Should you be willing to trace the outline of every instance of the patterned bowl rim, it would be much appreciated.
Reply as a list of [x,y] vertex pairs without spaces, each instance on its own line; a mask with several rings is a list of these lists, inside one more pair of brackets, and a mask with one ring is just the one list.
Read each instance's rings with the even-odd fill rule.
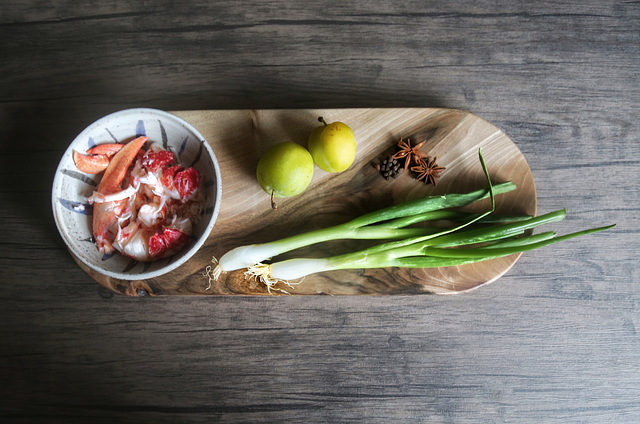
[[[152,108],[130,108],[111,113],[93,122],[80,132],[72,141],[61,157],[53,180],[52,191],[52,210],[56,226],[60,235],[70,252],[84,264],[93,270],[109,277],[125,280],[142,280],[157,277],[172,271],[190,259],[204,244],[212,230],[216,221],[220,210],[222,197],[222,181],[219,163],[209,143],[197,129],[185,120],[169,112]],[[57,188],[62,183],[64,158],[68,155],[72,155],[74,147],[77,141],[105,121],[117,119],[123,116],[137,114],[152,114],[178,123],[196,136],[207,151],[211,159],[215,173],[216,197],[211,217],[203,233],[189,250],[176,260],[154,271],[146,271],[136,274],[131,274],[115,272],[97,266],[84,258],[64,236],[63,225],[56,212]]]

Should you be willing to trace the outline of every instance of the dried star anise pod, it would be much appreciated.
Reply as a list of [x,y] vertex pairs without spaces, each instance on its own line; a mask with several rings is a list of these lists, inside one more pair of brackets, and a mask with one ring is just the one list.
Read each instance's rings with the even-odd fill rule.
[[433,160],[425,159],[420,159],[416,161],[417,166],[411,167],[411,171],[418,173],[417,180],[424,179],[425,184],[430,184],[436,185],[436,180],[440,175],[441,172],[447,168],[438,166],[436,162],[437,158],[438,157],[434,157]]
[[408,139],[405,141],[401,138],[398,144],[400,150],[395,154],[393,156],[394,159],[405,159],[404,169],[407,170],[412,161],[418,163],[418,160],[427,160],[430,156],[419,149],[427,142],[425,140],[412,147],[410,139]]

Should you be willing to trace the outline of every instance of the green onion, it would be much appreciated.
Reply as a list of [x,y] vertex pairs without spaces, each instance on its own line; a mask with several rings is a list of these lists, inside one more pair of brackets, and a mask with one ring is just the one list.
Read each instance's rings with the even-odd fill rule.
[[365,269],[395,267],[418,268],[431,268],[469,264],[494,259],[543,247],[577,237],[612,228],[616,225],[607,226],[577,232],[554,238],[555,233],[547,232],[514,240],[506,241],[497,245],[473,248],[445,248],[425,246],[422,242],[398,248],[385,249],[374,253],[362,251],[323,259],[305,258],[291,259],[270,264],[260,264],[250,268],[248,273],[258,277],[271,288],[280,281],[286,282],[304,277],[313,273],[344,269]]
[[[609,229],[616,225],[600,227],[559,236],[554,232],[545,232],[534,235],[529,234],[531,230],[539,226],[563,220],[567,212],[563,209],[536,217],[524,216],[497,216],[493,214],[495,207],[495,196],[516,189],[512,181],[493,186],[481,150],[479,157],[489,188],[462,194],[457,193],[421,198],[368,213],[346,223],[327,228],[313,231],[272,242],[238,247],[226,253],[220,260],[212,273],[209,267],[206,275],[217,280],[222,272],[247,268],[245,275],[257,277],[265,284],[270,292],[280,281],[292,288],[296,283],[291,282],[313,273],[344,269],[361,269],[395,267],[418,268],[429,268],[461,265],[494,259],[547,246],[573,238]],[[337,239],[366,239],[391,240],[359,251],[326,258],[297,258],[267,264],[263,262],[280,254],[317,243]],[[480,214],[449,210],[463,206],[488,197],[491,202],[490,209]],[[442,227],[406,228],[412,225],[426,221],[463,221],[452,227]],[[472,229],[466,228],[477,223],[496,224]]]
[[[396,223],[389,226],[373,226],[380,222],[410,217],[439,209],[461,207],[488,197],[491,193],[486,189],[480,189],[463,195],[458,193],[426,197],[409,201],[366,214],[346,223],[323,229],[313,231],[279,240],[274,242],[241,246],[231,250],[221,257],[214,272],[214,278],[218,277],[220,273],[248,267],[292,250],[318,243],[332,240],[365,238],[372,239],[388,239],[389,228],[399,228],[406,225]],[[494,194],[502,194],[513,190],[517,187],[511,181],[493,186]],[[481,216],[469,214],[474,220]]]
[[[491,256],[507,256],[515,253],[519,253],[536,249],[577,237],[613,228],[615,225],[600,227],[581,231],[556,237],[530,243],[525,242],[514,246],[493,246],[489,251]],[[487,254],[487,248],[459,248],[453,249],[449,248],[429,247],[424,247],[422,253],[427,256],[445,258],[484,258]]]
[[523,237],[507,237],[498,241],[493,241],[486,245],[477,247],[477,249],[489,249],[500,248],[525,245],[531,244],[550,239],[556,236],[558,234],[553,231],[547,231],[539,234]]
[[541,225],[563,220],[566,215],[566,211],[562,209],[557,211],[552,212],[524,221],[499,225],[483,228],[479,228],[456,233],[440,237],[436,240],[432,240],[432,245],[436,244],[441,247],[465,245],[479,243],[489,242],[494,240],[498,240],[517,235],[524,234],[525,231]]

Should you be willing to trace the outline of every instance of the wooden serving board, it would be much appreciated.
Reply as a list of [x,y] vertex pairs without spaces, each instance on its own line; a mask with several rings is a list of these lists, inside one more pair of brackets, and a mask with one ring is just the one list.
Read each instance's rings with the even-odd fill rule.
[[[477,152],[481,146],[493,183],[513,181],[519,189],[497,197],[497,214],[536,214],[536,194],[534,180],[525,158],[512,141],[495,126],[475,115],[460,110],[433,108],[396,108],[389,109],[264,110],[214,110],[173,112],[197,128],[211,145],[220,163],[222,178],[222,202],[218,219],[206,243],[196,255],[180,268],[161,277],[144,281],[116,280],[96,273],[77,261],[99,284],[117,292],[130,295],[268,295],[265,285],[244,276],[244,269],[224,274],[210,286],[204,273],[211,260],[240,245],[272,241],[287,236],[344,222],[367,212],[422,196],[455,192],[462,193],[485,187],[486,183]],[[466,292],[496,280],[511,268],[519,257],[518,253],[507,257],[469,265],[432,269],[386,269],[334,271],[307,276],[295,289],[286,289],[293,295],[330,294],[328,295],[451,294]],[[356,135],[358,149],[355,163],[344,173],[329,174],[316,167],[311,184],[303,194],[291,198],[278,200],[278,211],[272,210],[269,197],[256,182],[255,171],[259,157],[273,144],[283,141],[293,141],[306,146],[308,135],[317,124],[320,115],[328,122],[341,121],[350,126]],[[392,182],[384,179],[375,167],[383,158],[396,151],[396,144],[402,137],[415,143],[427,139],[423,149],[446,168],[435,187],[415,180],[408,171]],[[342,241],[319,244],[282,257],[328,257],[363,247],[362,242]],[[489,207],[488,199],[471,205],[470,210],[483,211]]]

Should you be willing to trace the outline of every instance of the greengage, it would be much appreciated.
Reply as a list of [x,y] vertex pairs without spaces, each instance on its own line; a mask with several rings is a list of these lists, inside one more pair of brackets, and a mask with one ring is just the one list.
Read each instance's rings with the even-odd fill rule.
[[344,171],[349,168],[354,161],[356,153],[356,141],[355,136],[350,127],[341,122],[334,122],[328,125],[321,116],[319,119],[324,124],[314,129],[309,136],[308,144],[308,148],[316,165],[326,172],[335,173]]
[[259,160],[256,173],[258,182],[265,192],[272,197],[283,198],[294,196],[301,193],[307,188],[311,181],[313,175],[314,163],[311,154],[303,147],[298,144],[291,142],[282,142],[273,146],[266,151]]

